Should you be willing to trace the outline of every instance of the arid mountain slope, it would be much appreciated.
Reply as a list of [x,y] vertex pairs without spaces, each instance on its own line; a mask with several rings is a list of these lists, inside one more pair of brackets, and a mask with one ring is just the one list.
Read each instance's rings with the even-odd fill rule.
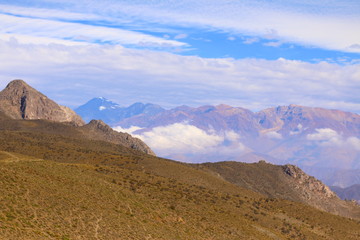
[[96,140],[101,140],[113,143],[122,145],[151,155],[156,155],[144,142],[137,138],[132,137],[130,134],[124,133],[120,133],[115,131],[101,120],[92,120],[87,124],[81,127],[80,129],[86,137]]
[[[4,151],[16,152],[22,154],[27,154],[31,152],[33,157],[63,162],[80,162],[96,164],[120,164],[106,153],[99,159],[101,152],[108,151],[112,154],[118,154],[126,156],[133,156],[139,161],[138,170],[145,170],[157,175],[179,179],[190,184],[198,183],[219,190],[224,188],[232,194],[236,189],[235,185],[266,195],[267,197],[278,198],[301,202],[337,214],[360,218],[360,208],[334,197],[328,189],[317,180],[306,175],[298,168],[291,166],[287,175],[284,167],[263,163],[258,164],[232,163],[223,162],[199,165],[200,169],[196,170],[191,165],[167,160],[160,160],[128,146],[120,145],[115,145],[94,139],[89,138],[86,134],[91,134],[88,130],[58,123],[41,120],[6,120],[6,117],[0,118],[1,144],[0,148]],[[99,154],[91,155],[83,154],[90,151],[86,149],[99,152]],[[316,195],[324,191],[326,195]],[[239,184],[244,181],[250,184]]]
[[[48,130],[41,131],[21,130],[0,130],[0,187],[2,191],[0,199],[3,206],[0,210],[1,227],[0,232],[0,239],[163,239],[305,239],[356,239],[360,237],[360,222],[324,212],[300,203],[279,199],[269,198],[226,181],[213,172],[197,169],[190,165],[159,158],[107,142],[75,138],[59,134],[50,134]],[[18,125],[36,125],[39,130],[42,124],[44,129],[56,129],[67,125],[39,120],[33,121],[15,120]],[[59,129],[51,131],[63,132]]]
[[345,216],[352,217],[360,216],[360,207],[355,204],[341,200],[338,196],[319,180],[306,174],[298,167],[291,165],[286,165],[282,166],[270,164],[263,161],[257,163],[222,162],[214,163],[205,163],[197,166],[201,169],[207,170],[230,182],[242,187],[246,188],[265,195],[272,198],[280,198],[305,203],[322,210]]
[[121,133],[114,131],[108,126],[100,121],[94,120],[88,124],[78,127],[51,121],[41,120],[17,120],[11,119],[6,115],[0,111],[0,131],[15,131],[25,133],[39,133],[64,137],[68,137],[79,140],[81,139],[98,140],[109,142],[128,148],[130,148],[151,155],[155,155],[148,146],[139,139],[133,137],[126,133]]

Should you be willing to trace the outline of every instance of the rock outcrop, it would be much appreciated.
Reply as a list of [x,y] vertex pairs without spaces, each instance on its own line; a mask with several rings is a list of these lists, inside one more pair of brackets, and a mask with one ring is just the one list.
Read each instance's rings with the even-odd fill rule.
[[101,120],[93,120],[80,128],[86,136],[95,140],[101,140],[113,143],[122,145],[139,151],[155,156],[155,154],[144,142],[137,138],[132,137],[130,134],[124,133],[119,132],[115,131]]
[[[351,202],[341,200],[330,188],[314,177],[310,176],[304,172],[299,167],[292,165],[275,165],[267,163],[263,160],[256,163],[225,162],[209,163],[205,163],[197,166],[211,172],[221,178],[237,185],[259,193],[271,198],[278,198],[292,201],[301,202],[322,210],[343,216],[355,218],[359,218],[359,208]],[[354,211],[358,212],[355,215]]]
[[14,119],[23,119],[27,120],[38,119],[42,119],[59,122],[63,122],[70,123],[76,126],[80,126],[84,125],[84,121],[73,111],[69,108],[64,106],[59,105],[49,98],[43,94],[39,92],[30,86],[22,80],[14,80],[9,83],[4,90],[0,92],[0,111],[1,111],[10,117]]
[[282,166],[285,174],[293,178],[295,184],[294,185],[295,188],[299,189],[301,194],[303,198],[310,199],[312,198],[321,199],[337,197],[337,195],[327,186],[317,179],[304,173],[299,167],[292,165],[287,164],[287,165]]

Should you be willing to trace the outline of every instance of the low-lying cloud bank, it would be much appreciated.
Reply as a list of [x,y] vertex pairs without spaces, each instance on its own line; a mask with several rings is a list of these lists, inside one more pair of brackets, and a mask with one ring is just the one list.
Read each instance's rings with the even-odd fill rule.
[[149,131],[138,134],[134,133],[142,128],[134,126],[128,129],[126,129],[119,127],[115,127],[114,130],[123,132],[127,132],[143,140],[159,156],[172,158],[176,157],[176,159],[194,162],[225,160],[244,153],[246,148],[240,141],[240,136],[236,133],[232,131],[228,131],[220,133],[216,133],[213,131],[205,131],[192,125],[190,125],[183,123],[177,123],[166,126],[156,127]]
[[307,135],[307,139],[322,147],[348,147],[353,148],[360,151],[360,139],[356,137],[349,137],[347,138],[343,136],[336,131],[332,129],[328,128],[318,128],[320,129],[315,129],[316,133],[309,134]]

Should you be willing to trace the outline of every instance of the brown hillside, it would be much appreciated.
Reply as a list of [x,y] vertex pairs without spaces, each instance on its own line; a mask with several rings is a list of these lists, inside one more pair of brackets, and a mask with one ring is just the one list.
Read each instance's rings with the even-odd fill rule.
[[132,149],[102,141],[79,138],[78,129],[66,125],[40,120],[34,121],[12,120],[6,123],[13,129],[5,129],[3,124],[0,133],[0,182],[2,207],[0,211],[0,239],[290,239],[358,239],[360,235],[360,222],[323,212],[304,204],[280,199],[270,198],[238,186],[221,178],[212,171],[197,169],[189,165],[155,157]]
[[211,172],[228,181],[237,185],[254,191],[263,194],[268,197],[285,199],[293,201],[302,202],[310,205],[319,209],[341,215],[360,219],[360,206],[353,203],[341,200],[338,196],[319,180],[306,174],[298,167],[291,165],[286,165],[282,166],[270,164],[263,161],[255,163],[226,162],[208,163],[197,165],[198,168]]
[[99,141],[80,140],[52,134],[9,131],[2,131],[0,135],[0,188],[2,192],[0,199],[3,206],[0,210],[0,239],[182,239],[342,239],[357,239],[360,235],[360,223],[355,221],[323,212],[302,204],[279,199],[267,198],[222,180],[210,173],[195,169],[187,165],[155,157],[117,145]]

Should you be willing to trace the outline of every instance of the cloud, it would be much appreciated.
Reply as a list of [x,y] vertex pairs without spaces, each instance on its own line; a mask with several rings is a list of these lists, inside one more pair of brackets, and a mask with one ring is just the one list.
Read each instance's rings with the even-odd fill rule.
[[145,132],[141,138],[157,151],[163,155],[171,151],[174,153],[204,153],[210,149],[215,147],[222,143],[225,140],[222,137],[214,134],[210,134],[194,126],[178,123],[170,125],[163,127],[157,127],[149,132]]
[[352,148],[356,150],[360,150],[360,139],[356,137],[350,137],[346,138],[341,135],[334,130],[329,128],[322,128],[320,129],[315,129],[316,132],[312,134],[308,134],[307,137],[308,140],[312,141],[321,146],[328,147],[348,147]]
[[279,140],[283,138],[283,136],[281,134],[274,131],[270,131],[272,132],[269,132],[265,134],[268,138],[275,139]]
[[178,40],[179,39],[184,39],[188,37],[188,35],[184,33],[180,34],[179,34],[174,37],[174,39]]
[[296,135],[302,132],[303,131],[303,127],[302,124],[298,124],[298,126],[293,130],[295,131],[290,131],[289,134],[292,135]]
[[267,42],[262,45],[266,46],[275,47],[280,47],[283,43],[279,41],[274,41],[270,42]]
[[[191,125],[183,123],[176,123],[171,125],[156,127],[151,130],[140,133],[133,136],[140,138],[154,150],[157,155],[164,157],[175,158],[183,155],[185,161],[191,162],[210,161],[219,156],[223,158],[236,156],[244,152],[245,148],[243,144],[240,141],[240,136],[232,131],[223,132],[223,133],[208,132]],[[129,129],[124,129],[120,127],[116,127],[115,130],[118,130],[131,133],[141,128],[138,127],[132,127]]]
[[112,128],[114,129],[114,130],[119,132],[123,132],[131,134],[132,134],[136,135],[134,133],[139,130],[143,129],[143,128],[136,126],[132,126],[129,128],[122,128],[121,126],[117,126]]
[[299,2],[295,1],[287,2],[277,0],[269,2],[257,0],[229,1],[225,5],[221,1],[211,0],[185,0],[177,2],[171,1],[148,1],[142,0],[136,1],[118,0],[90,1],[80,0],[75,2],[66,0],[55,0],[50,2],[42,1],[19,3],[15,6],[9,4],[3,4],[1,8],[3,12],[37,18],[67,21],[73,21],[86,19],[97,24],[114,23],[122,28],[126,25],[134,29],[148,29],[150,25],[175,31],[179,28],[188,28],[227,32],[234,36],[250,36],[275,40],[285,43],[289,42],[307,46],[314,46],[319,48],[359,53],[360,36],[357,31],[360,20],[359,12],[360,6],[356,1],[305,1]]
[[346,140],[347,144],[348,144],[352,147],[355,148],[355,149],[360,151],[360,139],[356,137],[350,137]]
[[164,39],[147,34],[144,34],[139,32],[104,26],[99,26],[83,23],[70,22],[35,18],[14,16],[0,13],[0,27],[7,30],[0,35],[2,39],[7,38],[16,37],[19,42],[26,43],[38,43],[46,41],[48,43],[59,43],[59,39],[63,44],[68,43],[73,46],[73,42],[120,44],[127,45],[135,45],[139,47],[185,47],[187,44],[177,41]]
[[194,1],[187,0],[171,4],[167,1],[148,2],[142,1],[132,4],[126,3],[121,9],[115,5],[118,10],[128,13],[135,13],[131,16],[163,24],[169,23],[179,26],[195,27],[226,31],[233,34],[248,35],[256,37],[262,37],[268,35],[269,32],[276,32],[276,35],[272,34],[274,39],[280,40],[284,42],[289,42],[335,50],[355,52],[360,52],[359,48],[349,48],[349,46],[360,43],[360,37],[356,30],[360,20],[358,15],[359,5],[353,2],[348,1],[344,4],[331,2],[331,4],[309,2],[306,4],[285,4],[279,0],[268,4],[263,1],[231,1],[226,4],[213,0],[206,0]]
[[245,44],[252,44],[260,41],[260,39],[256,37],[252,37],[254,38],[247,38],[242,42]]
[[24,7],[13,5],[0,4],[0,13],[13,16],[19,16],[32,18],[43,19],[63,20],[70,21],[97,21],[105,19],[99,15],[93,14],[76,12],[66,11],[59,9],[44,8],[34,7],[28,6]]
[[320,145],[325,146],[339,146],[343,143],[342,138],[343,137],[334,130],[329,128],[322,128],[320,129],[315,129],[316,133],[310,134],[307,135],[307,139],[311,141],[314,141],[319,142]]
[[221,103],[248,108],[255,111],[269,107],[294,103],[301,105],[340,109],[355,112],[360,112],[360,105],[358,96],[360,73],[359,65],[340,65],[323,62],[313,63],[281,59],[272,61],[257,59],[245,59],[237,60],[229,58],[219,59],[203,58],[195,56],[181,56],[170,53],[130,49],[118,46],[79,45],[75,46],[59,43],[54,44],[44,43],[22,43],[13,37],[7,40],[0,40],[0,87],[5,87],[8,82],[13,79],[22,78],[55,100],[64,105],[77,106],[96,96],[101,95],[125,105],[129,105],[137,101],[156,103],[165,107],[171,107],[184,104],[194,106],[209,104],[217,105]]
[[351,44],[353,45],[349,46],[349,48],[360,49],[360,44]]

